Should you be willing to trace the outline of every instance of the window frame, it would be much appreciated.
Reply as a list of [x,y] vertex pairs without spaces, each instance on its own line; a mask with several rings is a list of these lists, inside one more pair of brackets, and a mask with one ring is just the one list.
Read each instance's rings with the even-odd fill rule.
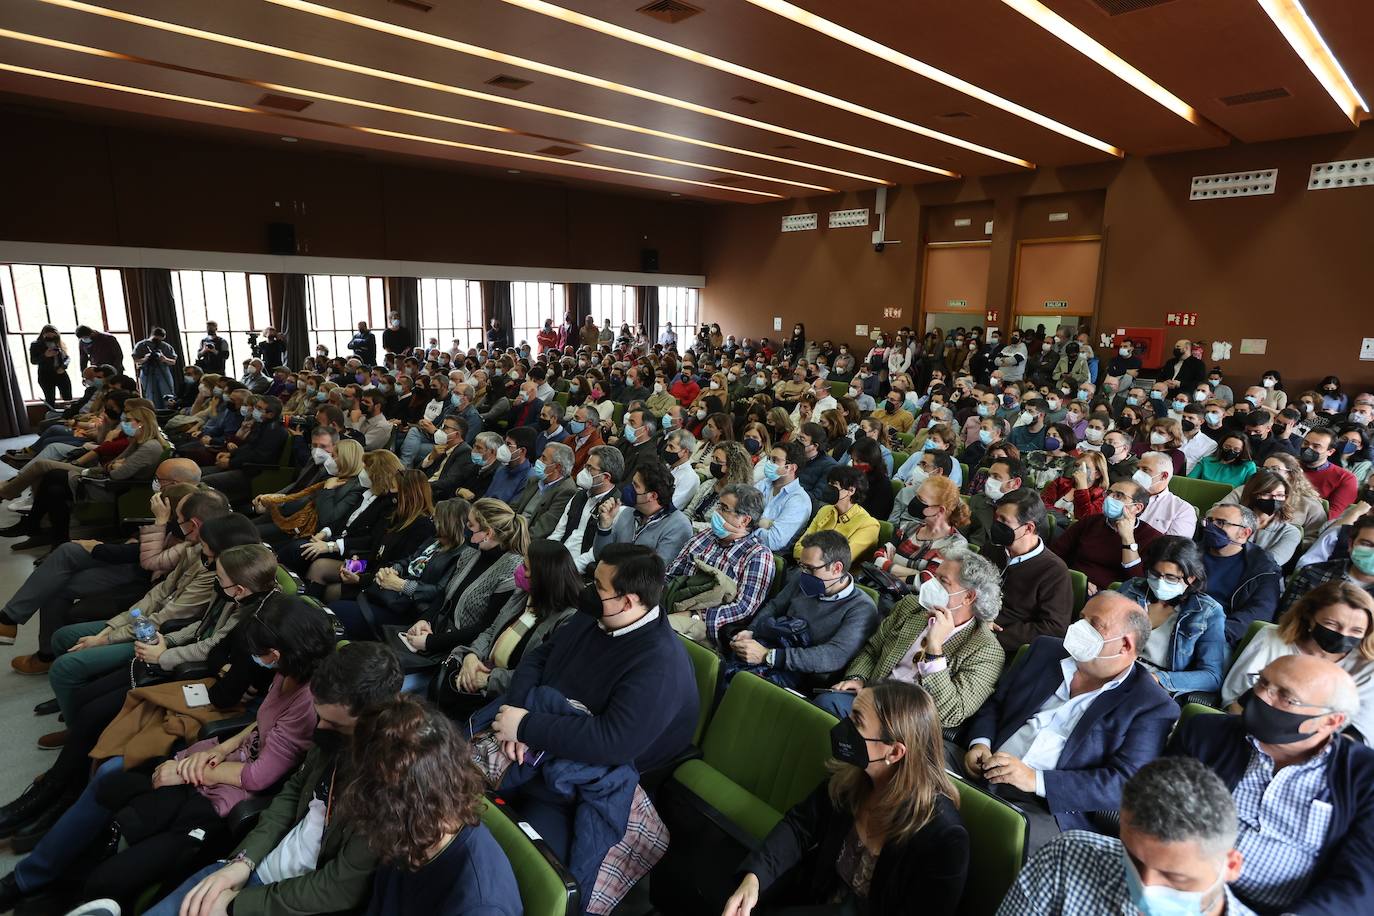
[[[270,289],[266,273],[256,272],[179,269],[171,271],[173,293],[176,303],[182,338],[183,358],[188,366],[195,364],[201,338],[205,337],[205,323],[212,320],[217,322],[219,335],[229,343],[229,353],[225,365],[225,375],[238,379],[243,360],[253,358],[246,336],[250,331],[260,333],[271,324]],[[233,306],[230,300],[230,283],[242,285],[249,327],[240,330],[234,321]],[[211,316],[207,283],[216,276],[223,287],[223,319]],[[187,314],[187,282],[198,282],[200,287],[199,316]]]
[[[536,338],[546,319],[552,319],[555,328],[560,325],[566,312],[568,300],[566,284],[540,281],[510,281],[511,323],[512,344],[517,348],[525,341],[531,348],[531,353],[537,352]],[[533,325],[525,323],[532,314],[534,319]],[[532,307],[529,300],[532,295],[535,300]]]
[[[329,349],[329,360],[336,357],[351,358],[354,354],[346,346],[356,332],[358,320],[366,320],[377,343],[378,360],[382,355],[380,334],[386,328],[390,313],[389,292],[385,276],[367,274],[306,274],[305,280],[307,321],[310,331],[309,354],[313,356],[321,342]],[[337,301],[340,284],[347,293],[349,321],[346,328],[337,327],[339,322]],[[322,285],[328,290],[329,321],[324,322],[321,310],[325,305],[320,289]],[[359,319],[356,300],[360,291],[366,316]],[[361,291],[357,287],[361,282]]]
[[[455,337],[465,344],[463,351],[482,348],[485,339],[484,300],[482,281],[458,278],[420,278],[418,295],[421,333],[418,343],[426,348],[430,336],[437,338],[439,350],[448,351]],[[454,293],[462,290],[464,299],[460,316]],[[447,312],[448,324],[443,322]],[[463,317],[461,324],[456,318]]]

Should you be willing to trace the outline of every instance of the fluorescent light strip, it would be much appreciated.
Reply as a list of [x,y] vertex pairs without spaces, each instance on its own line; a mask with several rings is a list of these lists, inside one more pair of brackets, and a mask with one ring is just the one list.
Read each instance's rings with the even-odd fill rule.
[[877,185],[893,185],[887,179],[804,161],[722,144],[633,124],[492,94],[271,45],[210,31],[97,6],[77,0],[37,0],[46,4],[157,30],[278,57],[467,98],[631,132],[737,155],[834,175]]
[[[799,7],[787,0],[746,0],[751,4],[889,63],[1087,146],[1117,157],[1125,156],[1124,151],[1106,142],[993,93],[958,77]],[[504,0],[524,6],[526,0]]]
[[1307,67],[1353,124],[1359,124],[1361,112],[1368,113],[1368,107],[1299,0],[1258,0],[1260,5]]
[[[502,0],[508,4],[665,54],[752,81],[834,108],[986,156],[1026,168],[1034,168],[1033,164],[1025,160],[901,118],[747,67],[688,48],[540,0]],[[282,0],[293,5],[295,0]]]
[[484,146],[439,138],[334,122],[284,113],[266,112],[254,108],[158,91],[4,63],[0,61],[0,70],[79,85],[152,98],[254,115],[313,123],[363,133],[390,137],[532,161],[539,161],[594,171],[634,176],[774,199],[784,199],[779,194],[592,163],[566,160],[556,157]]
[[[275,91],[374,110],[511,135],[531,137],[536,136],[512,128],[322,92],[284,84],[240,78],[210,71],[187,67],[46,37],[0,28],[0,37],[93,56],[130,62]],[[714,172],[721,172],[759,180],[785,184],[828,193],[835,189],[801,182],[614,147],[569,140],[566,142],[605,152]]]
[[1075,26],[1037,0],[1001,0],[1008,6],[1154,101],[1190,123],[1201,126],[1204,122],[1195,109]]
[[712,108],[669,96],[526,58],[495,51],[446,37],[343,11],[304,0],[264,0],[272,4],[377,32],[564,79],[582,84],[766,131],[952,178],[960,177],[957,173],[924,163],[861,147]]

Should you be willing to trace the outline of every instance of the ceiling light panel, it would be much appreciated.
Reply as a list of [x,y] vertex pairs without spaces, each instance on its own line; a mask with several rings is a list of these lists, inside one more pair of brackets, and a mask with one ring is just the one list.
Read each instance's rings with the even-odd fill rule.
[[[533,115],[543,115],[652,138],[672,147],[680,144],[826,175],[836,176],[871,185],[892,183],[884,175],[776,154],[592,114],[533,101],[499,90],[489,92],[335,57],[307,52],[280,44],[258,41],[204,26],[192,26],[169,18],[156,18],[76,0],[34,0],[42,5],[84,14],[162,33],[210,43],[233,55],[244,52],[267,55],[288,66],[305,67],[291,72],[306,73],[317,67],[354,77],[376,79],[429,92],[437,92],[461,99],[490,103]],[[225,8],[216,6],[195,9],[203,20]],[[166,40],[149,43],[150,47],[165,49]],[[168,11],[183,11],[183,7],[169,4]],[[690,150],[679,146],[675,152],[690,154]],[[619,144],[601,144],[609,148]],[[281,30],[267,30],[277,35]],[[241,57],[226,58],[241,61]]]
[[[646,180],[663,187],[687,186],[714,190],[755,200],[782,199],[782,195],[772,192],[593,162],[573,161],[522,150],[462,141],[429,133],[414,132],[293,114],[230,103],[210,97],[209,92],[199,95],[167,91],[125,80],[102,78],[0,61],[0,73],[39,79],[57,84],[199,109],[227,112],[254,118],[254,128],[280,135],[284,123],[290,123],[294,132],[307,125],[424,145],[432,151],[439,149],[461,150],[481,155],[481,160],[503,165],[515,162],[542,162],[548,170],[564,175],[619,180],[623,177]],[[90,66],[111,66],[120,62],[115,58],[88,57],[79,61]],[[149,113],[184,117],[185,111],[152,109]],[[146,71],[151,77],[166,77],[164,72]],[[325,134],[324,139],[339,140],[338,136]]]
[[[501,0],[507,4],[703,66],[758,83],[821,104],[934,140],[1014,165],[1031,168],[1033,164],[1015,155],[980,145],[964,139],[767,73],[600,19],[542,0]],[[269,0],[269,2],[297,3],[305,0]]]
[[[312,104],[314,100],[328,101],[355,108],[399,115],[471,129],[514,135],[524,135],[521,131],[493,124],[447,116],[427,111],[323,92],[297,86],[258,80],[249,80],[215,72],[183,67],[143,58],[130,57],[101,49],[0,28],[0,37],[90,56],[111,57],[146,66],[271,90],[256,103],[256,107],[274,108],[298,112]],[[582,146],[614,155],[680,166],[709,173],[733,175],[754,180],[793,186],[820,192],[833,192],[833,188],[719,166],[651,154],[607,145],[586,143]],[[305,97],[296,99],[284,97],[276,93]]]
[[1361,116],[1369,113],[1368,107],[1337,58],[1299,0],[1257,0],[1260,6],[1273,22],[1290,46],[1340,109],[1355,124],[1359,124]]
[[[348,24],[374,32],[477,57],[585,85],[753,128],[799,139],[851,153],[946,177],[958,177],[954,171],[902,157],[715,108],[566,68],[486,48],[438,34],[356,14],[306,0],[263,0],[268,3],[325,19]],[[69,2],[69,0],[43,0],[43,2]]]

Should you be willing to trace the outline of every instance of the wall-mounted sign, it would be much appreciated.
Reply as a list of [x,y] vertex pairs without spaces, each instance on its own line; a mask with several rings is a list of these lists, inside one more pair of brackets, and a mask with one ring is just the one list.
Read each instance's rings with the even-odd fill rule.
[[842,228],[861,227],[869,225],[869,210],[864,208],[838,211],[830,211],[828,219],[828,228],[833,229]]
[[773,320],[773,329],[776,331],[782,331],[782,318],[779,316],[775,316]]
[[1262,355],[1266,354],[1267,348],[1267,339],[1256,339],[1242,338],[1240,346],[1240,353],[1244,355]]
[[966,227],[970,226],[972,222],[972,218],[956,218],[954,221],[954,227]]
[[1374,338],[1367,337],[1362,339],[1362,344],[1360,350],[1359,359],[1362,361],[1374,361]]
[[861,337],[868,337],[870,332],[868,325],[856,324],[855,331],[856,336]]
[[949,299],[947,302],[947,307],[956,308],[968,307],[968,301],[964,299]]
[[1170,326],[1191,327],[1197,324],[1199,313],[1193,312],[1171,312],[1166,315],[1166,324]]
[[883,315],[884,318],[902,318],[902,309],[899,307],[885,307]]
[[1069,304],[1067,300],[1048,300],[1044,302],[1044,307],[1047,309],[1067,309]]
[[985,321],[988,323],[1000,323],[1000,312],[997,310],[987,310],[985,314]]
[[781,231],[785,233],[810,230],[816,229],[818,224],[817,213],[807,213],[784,216],[781,221]]

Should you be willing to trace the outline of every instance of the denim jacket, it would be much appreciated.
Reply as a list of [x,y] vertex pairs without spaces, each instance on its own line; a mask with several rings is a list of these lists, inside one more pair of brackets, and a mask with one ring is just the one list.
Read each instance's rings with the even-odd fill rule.
[[[1204,592],[1184,597],[1178,605],[1178,614],[1170,645],[1170,663],[1167,670],[1155,669],[1161,685],[1172,694],[1219,691],[1227,662],[1227,644],[1225,634],[1226,615],[1220,604]],[[1134,578],[1120,585],[1120,593],[1136,602],[1145,611],[1151,601],[1146,578]]]

